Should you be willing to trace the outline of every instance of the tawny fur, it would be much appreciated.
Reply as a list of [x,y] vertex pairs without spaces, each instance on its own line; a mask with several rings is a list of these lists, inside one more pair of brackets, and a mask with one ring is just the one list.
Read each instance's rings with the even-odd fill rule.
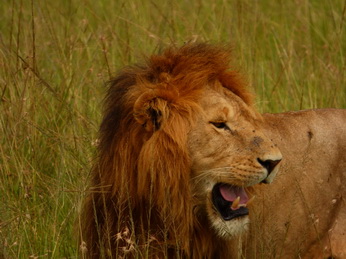
[[[343,254],[345,245],[345,203],[343,198],[345,191],[342,185],[345,181],[346,110],[323,110],[261,116],[251,106],[251,96],[239,74],[229,66],[230,54],[229,49],[203,44],[188,44],[180,48],[170,48],[161,55],[151,56],[144,65],[126,68],[111,81],[105,103],[104,115],[100,129],[100,141],[97,160],[92,172],[92,180],[81,216],[81,230],[80,239],[84,248],[83,256],[90,258],[233,258],[241,257],[252,258],[264,254],[266,258],[318,255],[322,250],[328,257],[332,252]],[[257,195],[257,200],[250,209],[252,223],[248,234],[236,236],[231,239],[222,237],[213,229],[211,219],[217,216],[207,198],[208,181],[196,181],[206,165],[200,162],[196,150],[206,148],[195,143],[199,136],[215,146],[225,145],[223,156],[239,162],[251,153],[251,159],[276,152],[275,143],[283,154],[282,171],[272,185],[255,185],[248,190]],[[202,128],[199,124],[207,117],[210,98],[231,103],[227,110],[223,109],[226,115],[233,109],[238,113],[233,116],[240,121],[233,125],[239,129],[234,132],[239,140],[237,150],[242,150],[238,160],[236,151],[230,148],[233,144],[231,135],[224,143],[212,141],[214,136],[198,135]],[[253,139],[259,136],[264,142],[255,146]],[[210,181],[216,181],[216,176],[210,173]],[[246,178],[255,179],[259,175],[250,175]],[[242,179],[238,178],[236,184],[242,185]],[[330,121],[324,126],[324,120]],[[315,223],[317,216],[320,223]]]

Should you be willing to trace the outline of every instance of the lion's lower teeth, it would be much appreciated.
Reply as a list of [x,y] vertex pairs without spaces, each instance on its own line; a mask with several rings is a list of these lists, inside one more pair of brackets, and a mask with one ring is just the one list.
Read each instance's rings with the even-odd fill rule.
[[236,210],[240,208],[241,207],[246,207],[252,203],[255,198],[255,196],[251,197],[248,201],[248,202],[244,204],[240,204],[240,197],[238,196],[232,203],[231,208],[232,210]]
[[231,207],[234,211],[235,210],[239,208],[240,196],[238,196],[233,202]]

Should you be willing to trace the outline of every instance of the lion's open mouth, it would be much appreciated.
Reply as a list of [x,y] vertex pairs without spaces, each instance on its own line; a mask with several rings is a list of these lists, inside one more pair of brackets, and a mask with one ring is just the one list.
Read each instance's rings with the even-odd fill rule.
[[248,215],[249,213],[247,206],[252,199],[249,199],[244,189],[244,188],[227,184],[222,183],[218,183],[213,187],[212,194],[212,200],[215,207],[225,221],[231,220],[238,217]]

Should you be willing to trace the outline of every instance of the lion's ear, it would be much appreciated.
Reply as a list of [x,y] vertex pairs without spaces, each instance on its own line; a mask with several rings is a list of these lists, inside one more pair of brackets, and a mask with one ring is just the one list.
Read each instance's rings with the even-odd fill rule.
[[169,109],[166,100],[159,97],[153,94],[145,93],[135,102],[134,109],[134,116],[138,123],[142,125],[147,131],[152,132],[159,130],[164,122],[168,117],[169,113]]

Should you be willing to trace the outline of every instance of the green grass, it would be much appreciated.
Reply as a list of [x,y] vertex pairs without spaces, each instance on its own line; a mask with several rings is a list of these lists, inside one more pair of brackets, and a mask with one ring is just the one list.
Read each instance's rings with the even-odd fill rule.
[[121,0],[117,1],[63,0],[9,0],[0,2],[0,142],[0,258],[77,258],[78,250],[74,225],[92,163],[106,81],[120,68],[173,43],[180,44],[193,40],[215,43],[231,43],[234,47],[234,63],[247,77],[250,85],[258,97],[256,103],[259,110],[265,112],[275,112],[311,108],[335,107],[346,108],[346,2],[342,0],[308,1],[254,1],[250,0],[170,1]]

